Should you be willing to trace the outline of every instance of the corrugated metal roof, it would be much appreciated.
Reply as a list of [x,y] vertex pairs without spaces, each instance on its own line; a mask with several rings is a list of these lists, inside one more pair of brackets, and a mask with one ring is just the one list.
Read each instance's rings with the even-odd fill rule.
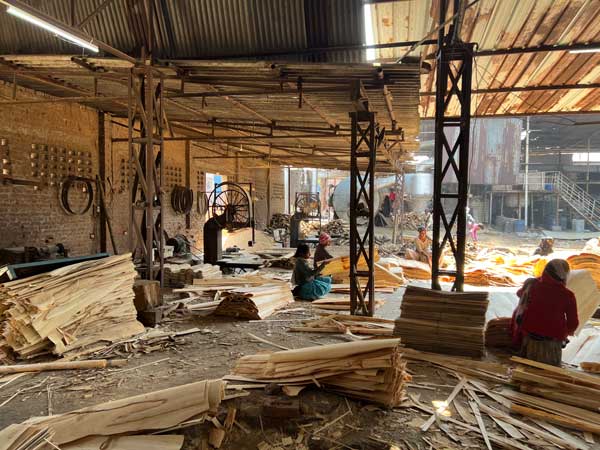
[[[261,53],[273,51],[292,51],[314,46],[351,45],[364,43],[363,5],[361,0],[153,0],[156,13],[155,27],[156,31],[155,56],[162,58],[198,58]],[[136,57],[145,40],[143,17],[144,0],[114,0],[83,27],[88,34]],[[81,53],[81,49],[63,41],[45,31],[6,14],[0,14],[0,54],[66,54]],[[70,0],[25,0],[31,5],[43,12],[71,25]],[[104,0],[77,0],[75,9],[74,24],[80,22],[102,4]],[[350,51],[319,55],[318,61],[350,62],[363,60],[363,51]]]
[[[592,42],[600,42],[600,0],[481,0],[467,11],[461,29],[462,41],[477,43],[479,50],[498,49]],[[563,51],[507,55],[483,56],[475,58],[472,89],[596,83],[600,82],[600,53],[574,54]],[[471,112],[475,115],[503,115],[600,111],[600,89],[596,88],[550,90],[473,95]],[[381,3],[370,5],[376,43],[412,40],[420,40],[428,34],[438,16],[437,9],[439,2],[430,0],[413,0]],[[433,96],[423,96],[421,102],[421,116],[434,117],[435,101]],[[435,69],[428,74],[422,76],[421,89],[427,93],[435,89]],[[406,48],[378,50],[378,58],[398,58],[406,52]],[[429,46],[416,49],[423,57],[434,53],[436,46]]]

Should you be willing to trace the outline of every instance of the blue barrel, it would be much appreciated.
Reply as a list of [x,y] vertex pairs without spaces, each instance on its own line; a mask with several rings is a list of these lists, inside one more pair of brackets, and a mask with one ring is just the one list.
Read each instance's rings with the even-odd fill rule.
[[514,223],[514,231],[517,232],[524,232],[525,230],[525,221],[523,220],[516,220]]

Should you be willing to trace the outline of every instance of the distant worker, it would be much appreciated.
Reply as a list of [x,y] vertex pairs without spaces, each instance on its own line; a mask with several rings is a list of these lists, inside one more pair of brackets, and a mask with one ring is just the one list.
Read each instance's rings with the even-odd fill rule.
[[483,230],[484,230],[484,226],[481,224],[474,222],[470,223],[472,224],[467,225],[470,236],[473,242],[478,242],[478,231]]
[[418,228],[418,236],[414,240],[415,250],[407,249],[405,255],[407,259],[416,260],[431,265],[432,257],[431,249],[432,241],[427,235],[426,228],[422,226]]
[[326,264],[323,263],[315,269],[311,268],[308,261],[310,258],[310,249],[308,244],[299,244],[294,257],[296,260],[291,283],[295,285],[293,292],[294,296],[304,300],[314,300],[322,297],[330,292],[332,281],[330,277],[318,276]]
[[470,227],[471,225],[476,223],[476,222],[472,214],[471,215],[471,211],[470,207],[466,207],[466,217],[467,227]]
[[323,261],[328,260],[334,257],[327,251],[326,247],[331,244],[331,238],[329,234],[322,232],[319,237],[319,242],[315,250],[314,257],[314,268],[317,268],[319,264]]
[[579,325],[576,299],[572,291],[566,288],[566,283],[570,269],[567,261],[560,259],[553,259],[547,264],[541,277],[528,279],[517,293],[520,299],[518,305],[513,314],[511,324],[511,331],[514,345],[521,349],[521,356],[539,362],[556,366],[560,366],[562,359],[562,348],[566,345],[568,336],[573,335]]
[[546,237],[541,239],[539,245],[536,249],[533,255],[547,256],[553,253],[553,249],[554,239],[551,237]]

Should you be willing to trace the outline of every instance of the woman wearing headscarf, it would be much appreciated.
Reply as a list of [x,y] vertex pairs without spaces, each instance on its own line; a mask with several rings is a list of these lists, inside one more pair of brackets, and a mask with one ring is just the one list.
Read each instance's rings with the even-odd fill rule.
[[514,345],[520,346],[522,357],[551,365],[560,366],[562,359],[562,349],[567,340],[567,336],[573,335],[579,325],[576,300],[573,292],[566,288],[566,283],[570,270],[567,261],[560,259],[554,259],[548,263],[540,278],[528,279],[523,286],[517,293],[520,299],[519,303],[513,314],[511,328]]
[[295,286],[293,291],[294,296],[304,300],[314,300],[322,297],[330,292],[332,282],[331,277],[319,276],[319,275],[326,263],[323,263],[315,269],[311,268],[309,264],[310,254],[310,247],[306,244],[299,244],[294,257],[296,261],[292,277],[292,282]]
[[314,268],[317,268],[320,262],[334,258],[325,248],[331,244],[331,238],[329,234],[322,232],[319,237],[319,242],[315,250],[314,257]]

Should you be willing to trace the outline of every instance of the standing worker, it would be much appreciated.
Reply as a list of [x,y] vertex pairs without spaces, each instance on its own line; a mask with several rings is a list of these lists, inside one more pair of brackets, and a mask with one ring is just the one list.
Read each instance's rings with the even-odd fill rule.
[[562,348],[566,345],[568,336],[573,335],[579,325],[576,299],[572,291],[566,288],[566,283],[570,270],[568,263],[562,259],[553,259],[546,266],[541,277],[536,279],[528,279],[523,286],[517,293],[520,299],[519,303],[513,314],[511,325],[513,344],[521,347],[521,357],[560,367],[562,359]]
[[327,251],[326,247],[331,244],[331,238],[329,234],[322,232],[319,237],[319,242],[315,250],[314,257],[314,268],[316,269],[320,262],[331,259],[334,257]]

